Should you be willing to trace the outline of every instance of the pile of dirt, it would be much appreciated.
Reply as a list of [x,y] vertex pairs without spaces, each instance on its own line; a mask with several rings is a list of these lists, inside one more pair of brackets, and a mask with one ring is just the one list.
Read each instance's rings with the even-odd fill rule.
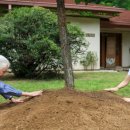
[[128,103],[122,100],[118,95],[108,92],[86,92],[88,93],[73,91],[75,90],[71,90],[61,89],[63,90],[49,91],[45,91],[42,96],[31,99],[28,101],[24,103],[16,105],[8,103],[0,104],[0,130],[130,130],[130,103]]

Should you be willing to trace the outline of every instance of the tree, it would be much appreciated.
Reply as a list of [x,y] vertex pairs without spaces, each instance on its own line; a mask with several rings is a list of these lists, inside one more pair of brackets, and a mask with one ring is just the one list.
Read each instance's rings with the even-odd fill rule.
[[57,0],[57,10],[58,16],[59,30],[59,34],[62,52],[62,57],[64,69],[65,86],[65,87],[74,88],[74,79],[72,67],[72,63],[71,56],[70,47],[67,41],[67,31],[66,26],[65,13],[65,9],[64,0]]
[[[65,12],[65,7],[64,0],[57,0],[57,12],[58,16],[59,30],[60,41],[62,50],[62,56],[64,68],[64,74],[65,82],[65,86],[69,88],[74,88],[74,79],[72,67],[72,63],[71,56],[70,47],[67,41],[67,31],[66,27]],[[75,0],[76,3],[84,2],[86,3],[92,1],[90,0]]]
[[97,4],[101,4],[109,6],[121,7],[122,8],[130,9],[130,0],[75,0],[76,3],[84,2],[89,3],[87,2],[92,2]]
[[96,4],[101,4],[111,6],[119,7],[123,8],[130,9],[130,0],[101,0]]
[[[65,82],[65,86],[69,88],[74,88],[74,79],[72,67],[72,63],[71,56],[70,47],[67,41],[67,31],[66,27],[65,12],[65,7],[64,0],[57,0],[57,12],[58,16],[59,30],[60,41],[62,50],[62,56],[64,68],[64,74]],[[92,1],[90,0],[75,0],[76,3],[84,2],[86,3]]]
[[109,6],[121,7],[122,8],[130,9],[130,0],[75,0],[77,4],[78,3],[83,2],[89,3],[87,2],[92,2],[97,4],[101,4]]

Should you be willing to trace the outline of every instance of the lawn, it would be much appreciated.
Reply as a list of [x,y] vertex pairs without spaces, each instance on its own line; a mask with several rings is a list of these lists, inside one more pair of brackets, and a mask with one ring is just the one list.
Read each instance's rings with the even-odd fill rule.
[[[128,72],[79,72],[74,74],[75,80],[75,89],[82,91],[99,91],[105,89],[103,88],[107,88],[115,86],[122,81],[127,73]],[[65,81],[56,79],[52,80],[39,80],[19,79],[15,78],[12,76],[6,76],[0,80],[2,80],[2,81],[15,87],[15,88],[20,89],[24,91],[33,91],[43,89],[59,89],[64,87],[64,82]],[[129,87],[124,88],[117,92],[119,94],[123,96],[130,96],[130,85],[127,86]],[[2,97],[0,97],[0,101],[2,102],[5,101]]]

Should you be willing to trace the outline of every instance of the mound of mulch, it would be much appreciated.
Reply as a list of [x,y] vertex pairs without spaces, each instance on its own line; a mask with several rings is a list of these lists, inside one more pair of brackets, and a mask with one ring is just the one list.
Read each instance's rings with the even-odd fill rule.
[[24,103],[15,105],[15,104],[8,103],[0,104],[0,130],[130,130],[130,103],[128,103],[122,100],[121,97],[115,94],[108,92],[100,91],[102,92],[78,92],[73,90],[61,89],[63,90],[49,91],[45,91],[42,96],[33,98],[29,100]]

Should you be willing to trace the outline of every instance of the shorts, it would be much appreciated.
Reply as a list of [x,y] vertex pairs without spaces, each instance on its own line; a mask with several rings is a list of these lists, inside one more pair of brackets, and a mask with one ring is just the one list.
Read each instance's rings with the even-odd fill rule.
[[130,70],[129,68],[128,74],[130,77]]
[[21,97],[20,96],[22,95],[22,91],[20,90],[18,90],[9,85],[5,84],[2,82],[0,82],[0,93],[4,98],[8,99],[12,97],[13,96]]

